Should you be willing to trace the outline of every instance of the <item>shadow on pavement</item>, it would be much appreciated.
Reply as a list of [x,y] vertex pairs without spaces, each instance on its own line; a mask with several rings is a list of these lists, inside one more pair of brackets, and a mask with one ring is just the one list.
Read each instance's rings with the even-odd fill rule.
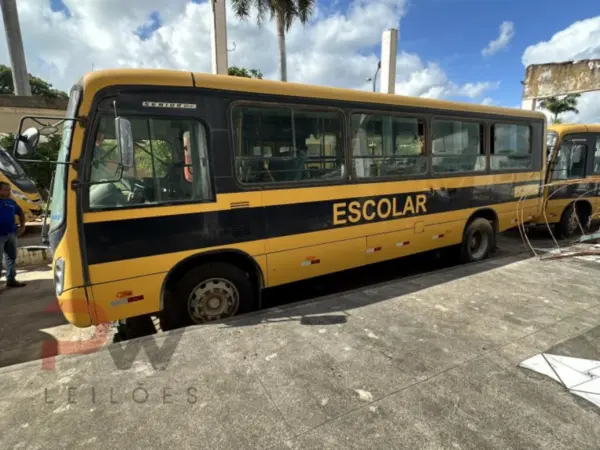
[[0,313],[2,320],[0,327],[0,367],[36,360],[51,354],[51,349],[57,347],[55,334],[59,334],[61,326],[70,327],[59,309],[54,294],[52,279],[31,279],[20,271],[21,279],[28,284],[23,288],[8,290],[2,289],[0,296]]
[[[299,321],[306,325],[327,325],[345,323],[346,319],[343,311],[358,308],[422,290],[458,279],[485,272],[529,258],[530,254],[522,253],[486,260],[479,263],[462,265],[454,264],[443,266],[444,260],[430,262],[428,267],[417,264],[417,261],[410,261],[399,262],[397,268],[405,271],[397,271],[394,278],[388,279],[385,271],[374,271],[368,285],[363,284],[365,280],[351,274],[344,274],[347,288],[345,292],[333,292],[329,289],[323,289],[320,296],[314,294],[308,289],[302,293],[300,288],[295,289],[288,287],[277,292],[269,292],[269,299],[276,306],[267,311],[256,312],[223,321],[223,325],[229,327],[239,327],[252,326],[262,323],[289,321]],[[289,305],[291,299],[309,294],[308,300]],[[277,299],[278,295],[287,297],[288,301]],[[414,276],[402,283],[402,277]],[[332,281],[329,288],[335,288]],[[276,307],[285,304],[286,308]],[[289,294],[284,295],[289,288]],[[298,313],[294,314],[297,307]]]

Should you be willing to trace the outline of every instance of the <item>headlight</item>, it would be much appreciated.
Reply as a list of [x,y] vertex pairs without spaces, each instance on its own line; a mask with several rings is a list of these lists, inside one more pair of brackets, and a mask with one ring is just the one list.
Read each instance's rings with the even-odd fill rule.
[[54,268],[54,280],[56,295],[59,296],[62,294],[64,286],[64,261],[62,258],[58,258],[55,263]]

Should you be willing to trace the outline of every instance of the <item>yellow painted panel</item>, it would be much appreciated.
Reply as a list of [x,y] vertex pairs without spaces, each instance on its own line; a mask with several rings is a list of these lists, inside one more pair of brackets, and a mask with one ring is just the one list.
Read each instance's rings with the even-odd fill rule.
[[84,214],[83,218],[85,223],[136,219],[137,218],[168,216],[183,214],[201,213],[226,210],[232,209],[231,204],[242,203],[247,202],[249,207],[262,207],[261,192],[244,192],[242,193],[220,194],[216,196],[216,202],[206,203],[198,203],[179,205],[160,206],[144,208],[120,210],[88,212]]
[[428,226],[423,233],[423,243],[419,244],[426,250],[436,249],[461,243],[465,222],[461,220],[457,221]]
[[267,255],[268,278],[268,286],[273,286],[340,271],[364,265],[366,261],[365,254],[366,238],[361,238],[336,242],[312,247],[308,247],[275,253]]
[[400,231],[370,236],[367,239],[367,246],[366,253],[367,263],[375,263],[400,257],[419,252],[419,243],[423,241],[419,236],[415,234],[413,229]]
[[529,172],[527,173],[488,175],[446,178],[381,182],[368,184],[354,184],[338,186],[316,187],[310,187],[293,190],[294,195],[290,195],[290,189],[263,190],[263,201],[265,206],[290,204],[352,198],[398,194],[412,192],[422,192],[430,189],[455,188],[474,186],[486,186],[494,184],[498,184],[541,180],[541,172]]
[[59,307],[65,318],[73,325],[80,328],[85,328],[92,325],[92,316],[88,302],[86,298],[86,293],[84,288],[76,288],[63,292],[58,298]]
[[[166,274],[161,273],[130,279],[101,284],[93,286],[94,302],[97,317],[102,318],[106,321],[112,321],[159,311],[160,305],[160,294],[162,285]],[[131,298],[138,298],[143,295],[143,298],[132,302],[127,301]]]

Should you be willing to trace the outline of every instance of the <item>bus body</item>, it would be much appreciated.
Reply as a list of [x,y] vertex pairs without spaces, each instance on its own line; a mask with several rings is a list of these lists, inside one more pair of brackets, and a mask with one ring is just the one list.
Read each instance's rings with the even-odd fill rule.
[[[552,224],[560,237],[570,237],[577,234],[580,230],[577,218],[584,229],[592,220],[596,220],[600,211],[600,188],[596,182],[600,175],[600,124],[552,124],[547,127],[547,139],[548,167],[545,183],[550,185],[544,188],[544,213],[535,221],[539,224],[547,223]],[[582,183],[572,182],[581,178]]]
[[527,219],[539,215],[545,159],[545,118],[542,113],[332,88],[177,71],[132,69],[90,72],[72,89],[66,117],[78,119],[65,122],[53,189],[49,235],[57,297],[65,317],[77,327],[157,314],[166,328],[220,319],[258,306],[262,289],[457,244],[465,260],[485,259],[494,246],[496,233],[516,226],[517,200],[527,195],[522,205]]
[[[27,223],[42,216],[42,201],[38,190],[33,182],[14,158],[5,149],[0,147],[0,180],[10,184],[13,197],[24,213]],[[17,216],[16,222],[19,226],[19,220]]]

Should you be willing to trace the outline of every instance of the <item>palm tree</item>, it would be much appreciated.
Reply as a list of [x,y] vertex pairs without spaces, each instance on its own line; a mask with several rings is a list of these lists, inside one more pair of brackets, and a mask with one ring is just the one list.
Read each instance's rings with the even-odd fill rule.
[[579,113],[577,106],[578,99],[581,94],[569,94],[561,98],[555,96],[546,98],[540,101],[540,107],[547,110],[553,114],[553,123],[560,123],[558,116],[563,113],[568,112],[573,112],[577,114]]
[[257,10],[257,23],[259,27],[264,23],[265,14],[269,13],[271,19],[275,19],[278,37],[279,53],[279,68],[281,81],[287,81],[287,69],[286,40],[285,35],[295,20],[299,20],[302,24],[306,24],[309,20],[313,12],[316,0],[232,0],[233,8],[236,16],[244,21],[250,16],[250,10],[253,5]]

